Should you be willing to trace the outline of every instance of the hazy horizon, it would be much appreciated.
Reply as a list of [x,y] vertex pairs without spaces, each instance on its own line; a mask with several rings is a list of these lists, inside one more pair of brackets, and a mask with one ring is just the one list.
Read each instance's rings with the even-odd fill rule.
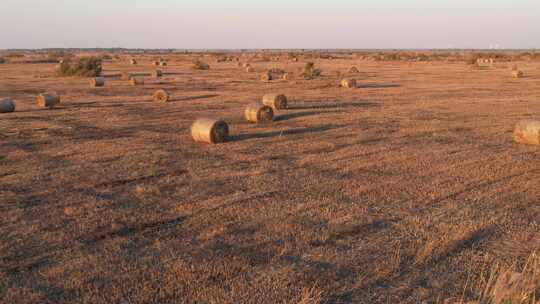
[[178,0],[145,1],[139,0],[93,1],[69,0],[4,0],[3,9],[0,13],[0,25],[4,30],[0,37],[0,49],[79,48],[201,49],[482,49],[498,48],[505,49],[531,49],[540,48],[538,18],[540,14],[540,2],[533,0],[504,1],[500,0],[487,1],[443,0],[437,2],[425,0],[412,0],[408,1],[388,0],[370,1],[336,0],[331,3],[322,0],[262,1],[231,0],[227,2],[215,0],[184,1]]

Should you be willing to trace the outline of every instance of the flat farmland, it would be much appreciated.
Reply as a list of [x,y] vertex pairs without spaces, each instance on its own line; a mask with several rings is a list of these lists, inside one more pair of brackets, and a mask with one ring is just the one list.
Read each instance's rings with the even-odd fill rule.
[[[0,63],[0,96],[11,97],[16,103],[16,112],[0,114],[0,303],[423,303],[479,299],[494,265],[521,265],[540,245],[540,150],[537,146],[519,145],[512,140],[513,127],[521,119],[540,119],[540,62],[516,62],[526,77],[512,78],[510,62],[474,69],[462,62],[381,62],[348,58],[266,62],[251,61],[255,72],[249,73],[235,62],[216,62],[212,56],[201,58],[212,67],[206,71],[191,69],[195,55],[166,55],[168,63],[161,78],[146,77],[144,85],[134,86],[117,76],[123,72],[152,72],[152,57],[139,55],[137,66],[122,60],[103,61],[104,87],[92,88],[86,78],[54,76],[55,64]],[[247,123],[243,115],[246,106],[268,93],[286,94],[289,108],[276,111],[273,123]],[[189,126],[199,117],[220,118],[229,124],[230,136],[226,143],[211,145],[192,141]],[[34,98],[45,91],[56,91],[63,99],[55,109],[39,109]],[[275,67],[294,73],[291,80],[260,81],[261,72]],[[298,77],[298,69],[311,60],[323,73],[311,81]],[[166,103],[152,102],[152,94],[158,89],[167,89],[172,99]],[[339,88],[340,79],[345,76],[357,79],[358,88]],[[349,67],[356,66],[360,72],[348,75]]]

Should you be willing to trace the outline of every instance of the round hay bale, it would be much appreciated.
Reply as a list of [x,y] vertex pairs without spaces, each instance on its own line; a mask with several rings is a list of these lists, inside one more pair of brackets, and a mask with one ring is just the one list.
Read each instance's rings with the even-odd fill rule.
[[131,59],[130,62],[132,65],[137,65],[137,61],[135,59]]
[[130,81],[131,85],[136,86],[140,85],[144,85],[144,79],[140,77],[133,77]]
[[60,103],[60,98],[57,94],[53,93],[44,93],[37,96],[37,105],[42,108],[48,108],[52,109],[53,108],[59,103]]
[[128,72],[122,72],[121,77],[122,80],[126,80],[127,81],[131,80],[132,76],[132,74]]
[[156,91],[155,92],[153,95],[153,101],[158,102],[166,102],[169,100],[169,96],[168,92],[162,89],[160,89]]
[[513,138],[515,142],[525,144],[536,145],[540,145],[540,121],[530,120],[522,120],[517,123],[514,130],[513,134]]
[[291,75],[289,73],[285,73],[282,75],[282,79],[287,81],[288,80],[292,79],[291,78]]
[[242,66],[245,68],[247,68],[251,66],[250,63],[244,63]]
[[250,66],[246,68],[246,72],[250,73],[255,72],[255,69],[252,67]]
[[259,102],[255,102],[248,105],[244,111],[244,115],[247,121],[252,122],[268,122],[273,120],[274,113],[272,108]]
[[512,77],[517,78],[522,78],[524,75],[522,71],[518,70],[514,70],[513,72],[512,70]]
[[226,122],[219,120],[212,119],[206,118],[202,118],[196,120],[191,127],[191,134],[193,139],[197,142],[202,142],[215,144],[217,143],[221,143],[226,141],[229,133],[229,128]]
[[263,96],[262,101],[263,104],[270,107],[275,110],[282,109],[286,109],[287,107],[287,98],[285,95],[281,94],[268,94]]
[[9,98],[0,98],[0,113],[5,113],[14,112],[15,110],[15,103]]
[[161,61],[159,65],[163,67],[167,66],[167,62],[163,61],[162,62]]
[[90,79],[90,82],[91,86],[96,87],[100,87],[104,86],[105,82],[105,78],[101,77],[97,77]]
[[348,72],[352,74],[356,74],[360,72],[359,71],[357,67],[356,66],[352,66],[349,70]]
[[272,79],[272,75],[270,73],[266,72],[266,73],[261,74],[260,79],[263,81],[271,81]]
[[345,78],[347,79],[342,79],[340,85],[345,88],[356,88],[357,84],[355,79]]
[[157,78],[158,78],[163,76],[163,74],[161,70],[154,70],[151,75],[152,77]]

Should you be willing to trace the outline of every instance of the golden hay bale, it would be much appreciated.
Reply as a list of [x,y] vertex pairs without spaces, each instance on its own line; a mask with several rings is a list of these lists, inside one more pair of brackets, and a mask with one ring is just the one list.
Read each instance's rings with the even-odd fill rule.
[[144,79],[140,77],[132,77],[130,81],[131,85],[136,86],[140,85],[144,85]]
[[138,62],[134,59],[131,59],[130,62],[132,65],[136,65],[137,63]]
[[163,61],[159,63],[159,65],[164,67],[167,66],[167,62]]
[[152,70],[151,76],[155,78],[158,78],[163,76],[163,74],[161,70],[154,70],[153,72]]
[[263,96],[262,101],[263,104],[270,107],[275,110],[282,109],[286,109],[287,107],[287,98],[285,95],[281,94],[268,94]]
[[263,81],[271,81],[272,79],[272,75],[270,73],[266,72],[262,74],[261,73],[260,79]]
[[53,108],[56,104],[60,103],[60,98],[57,94],[53,93],[44,93],[37,96],[37,105],[42,108]]
[[9,98],[0,98],[0,113],[6,113],[13,112],[15,109],[15,103]]
[[153,95],[153,101],[158,102],[166,102],[169,100],[169,96],[168,92],[162,89],[160,89],[156,91],[155,92]]
[[341,80],[340,86],[346,88],[356,88],[357,84],[355,79],[346,78]]
[[348,72],[352,74],[360,73],[359,72],[359,71],[357,67],[356,66],[352,66],[349,70]]
[[104,86],[105,82],[105,78],[101,77],[97,77],[90,79],[90,82],[91,86],[96,87],[100,87]]
[[246,72],[250,73],[255,72],[255,69],[252,67],[250,66],[246,68]]
[[247,68],[251,66],[250,63],[244,63],[242,66],[245,68]]
[[226,122],[219,120],[212,119],[206,118],[202,118],[196,120],[191,127],[191,131],[192,137],[196,142],[214,143],[221,143],[226,141],[229,133],[229,128]]
[[522,71],[518,70],[514,70],[513,72],[512,70],[512,77],[517,78],[522,78],[524,75]]
[[284,73],[282,76],[283,81],[284,80],[288,80],[291,79],[291,74],[287,73]]
[[513,137],[514,141],[518,143],[536,145],[540,145],[540,121],[528,120],[522,120],[517,123],[513,133]]
[[132,76],[132,74],[128,72],[122,72],[121,77],[122,80],[131,80]]
[[248,105],[244,111],[244,115],[247,121],[252,122],[268,122],[273,120],[274,113],[272,108],[259,102],[255,102]]

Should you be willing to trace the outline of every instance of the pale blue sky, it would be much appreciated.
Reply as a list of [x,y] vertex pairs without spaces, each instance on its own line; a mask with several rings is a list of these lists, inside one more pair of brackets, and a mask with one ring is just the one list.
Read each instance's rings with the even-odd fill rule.
[[102,47],[151,48],[486,48],[497,45],[503,48],[540,48],[540,0],[278,0],[55,0],[1,0],[0,11],[0,48]]

